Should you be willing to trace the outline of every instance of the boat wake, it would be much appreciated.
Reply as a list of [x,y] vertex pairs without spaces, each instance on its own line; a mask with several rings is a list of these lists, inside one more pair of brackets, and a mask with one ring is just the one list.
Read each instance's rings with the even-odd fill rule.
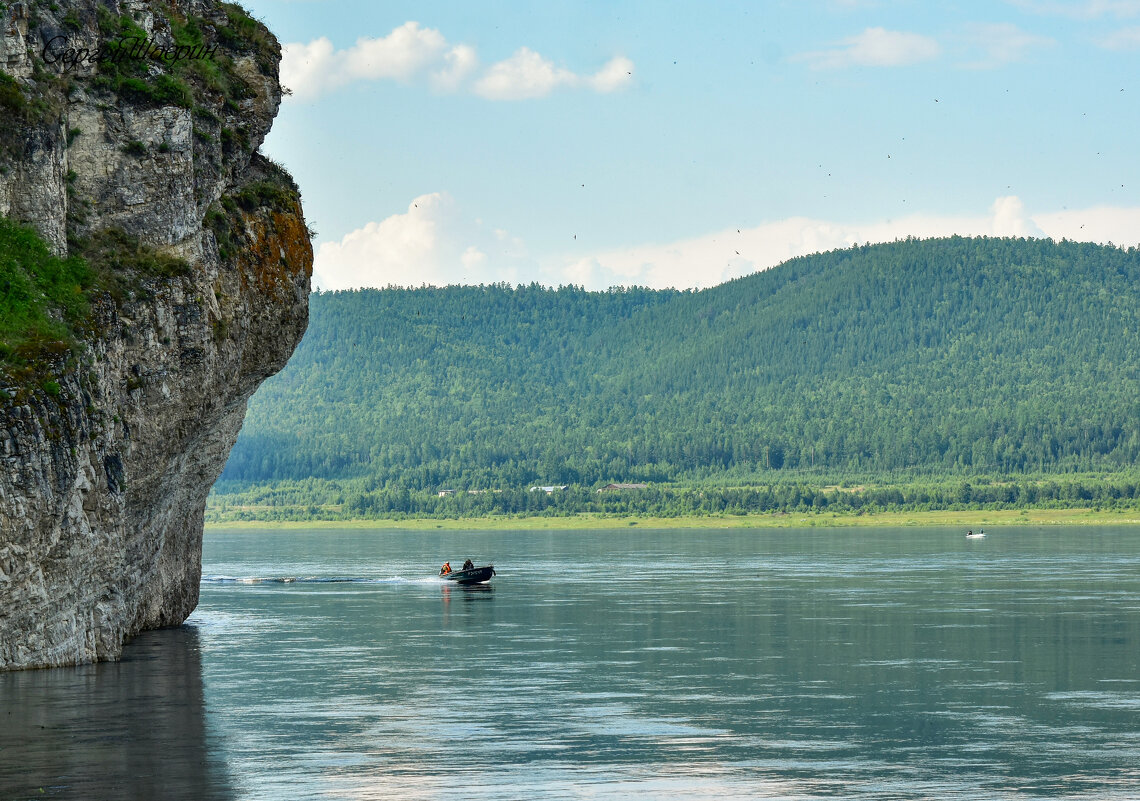
[[369,577],[335,576],[294,576],[260,577],[255,576],[239,577],[223,575],[204,575],[201,579],[202,584],[299,584],[335,584],[344,583],[367,584],[441,584],[441,579],[435,576],[416,578],[408,578],[397,576],[379,578]]

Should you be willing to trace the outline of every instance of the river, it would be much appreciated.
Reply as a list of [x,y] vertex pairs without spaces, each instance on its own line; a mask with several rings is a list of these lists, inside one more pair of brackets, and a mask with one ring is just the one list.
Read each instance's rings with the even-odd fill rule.
[[[0,798],[323,799],[1134,799],[1140,796],[1140,528],[1002,528],[977,541],[947,529],[780,529],[713,531],[446,532],[290,530],[206,533],[200,606],[185,626],[137,637],[118,664],[0,675]],[[443,583],[433,575],[445,558],[456,566],[466,557],[495,563],[498,573],[489,586],[467,589]]]

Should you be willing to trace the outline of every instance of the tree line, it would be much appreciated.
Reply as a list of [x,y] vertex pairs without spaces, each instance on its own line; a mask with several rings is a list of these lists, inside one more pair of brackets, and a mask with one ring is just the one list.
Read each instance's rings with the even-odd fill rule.
[[1140,475],[1111,476],[1080,476],[1063,479],[979,480],[930,480],[870,487],[826,485],[803,478],[755,486],[650,486],[637,490],[599,491],[593,487],[571,486],[548,493],[540,489],[521,488],[490,492],[458,492],[450,495],[393,488],[367,489],[367,482],[311,480],[245,487],[222,487],[209,498],[206,520],[314,520],[489,517],[494,516],[548,516],[589,515],[672,517],[818,512],[861,513],[954,509],[967,510],[1090,507],[1100,509],[1140,509]]
[[591,293],[577,287],[487,285],[316,293],[312,296],[310,329],[290,363],[255,394],[220,487],[269,485],[312,478],[334,481],[365,479],[382,498],[431,497],[437,489],[521,491],[534,484],[599,485],[610,481],[676,484],[771,482],[782,471],[822,470],[837,476],[918,470],[944,476],[1056,474],[1127,471],[1140,459],[1140,251],[1082,243],[1032,239],[951,237],[858,247],[794,259],[772,269],[699,292],[633,288]]

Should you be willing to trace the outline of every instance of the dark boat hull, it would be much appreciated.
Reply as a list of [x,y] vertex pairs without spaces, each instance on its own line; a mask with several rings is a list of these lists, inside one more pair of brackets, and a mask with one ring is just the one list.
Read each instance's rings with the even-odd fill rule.
[[486,565],[458,571],[442,576],[443,579],[457,583],[462,585],[483,583],[488,581],[496,574],[493,565]]

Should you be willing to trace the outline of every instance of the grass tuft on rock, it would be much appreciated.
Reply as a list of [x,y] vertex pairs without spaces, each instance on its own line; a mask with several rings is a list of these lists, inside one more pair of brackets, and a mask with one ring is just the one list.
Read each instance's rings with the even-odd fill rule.
[[57,352],[71,348],[75,340],[75,328],[86,320],[89,308],[88,291],[94,287],[95,277],[86,260],[76,257],[62,259],[52,255],[43,239],[32,229],[0,216],[0,363],[22,366],[45,350]]

